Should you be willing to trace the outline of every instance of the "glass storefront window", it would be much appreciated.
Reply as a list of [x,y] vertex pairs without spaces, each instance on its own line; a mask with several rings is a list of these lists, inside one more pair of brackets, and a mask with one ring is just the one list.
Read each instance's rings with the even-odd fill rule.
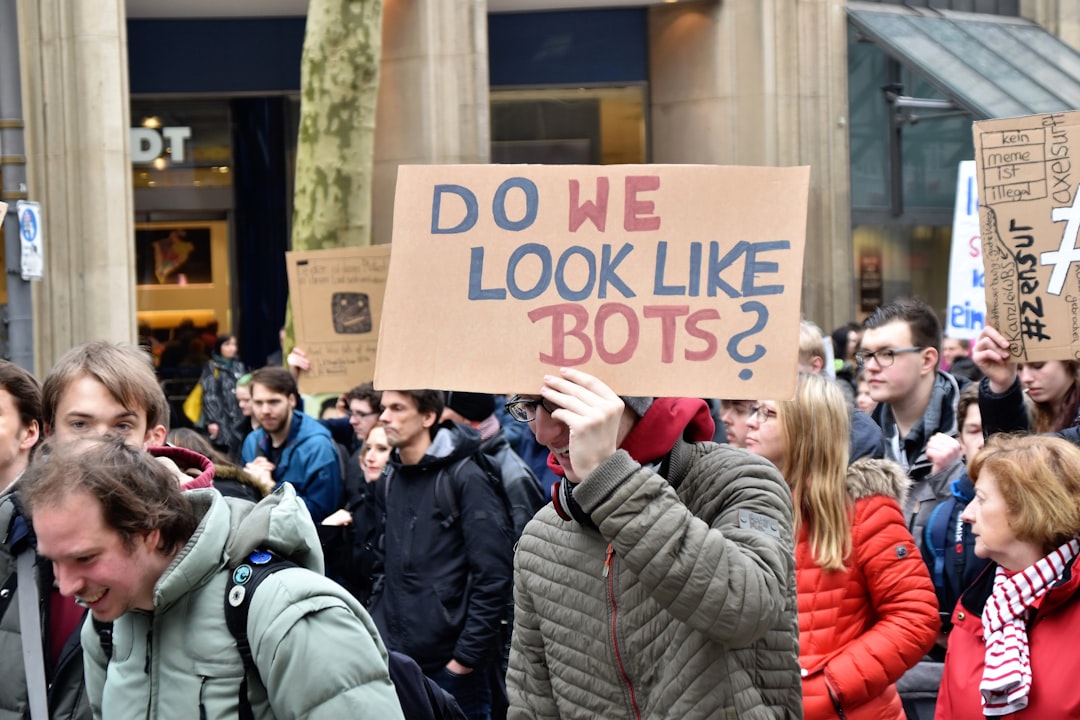
[[490,93],[492,163],[597,164],[645,163],[647,159],[644,86],[597,88],[492,89]]
[[854,266],[853,270],[856,281],[856,307],[859,319],[863,319],[879,305],[904,297],[917,296],[925,300],[944,318],[947,304],[948,274],[952,232],[951,227],[924,225],[907,226],[891,225],[860,225],[853,228]]
[[[881,88],[890,82],[886,55],[872,43],[858,41],[850,27],[848,48],[851,176],[852,208],[888,208],[890,204],[889,177],[889,106]],[[916,123],[904,124],[902,132],[902,175],[903,203],[905,208],[953,208],[959,162],[974,158],[971,116],[938,118],[929,117]],[[928,82],[901,65],[899,79],[905,96],[931,99],[945,99]],[[934,112],[919,111],[925,117]]]
[[229,100],[160,100],[139,98],[131,102],[132,181],[136,196],[135,261],[137,317],[141,335],[155,338],[158,347],[180,340],[183,329],[189,325],[199,338],[233,330],[232,277],[229,222],[234,178]]
[[134,100],[131,107],[133,177],[135,189],[190,187],[232,186],[232,157],[228,100],[186,100],[182,101]]

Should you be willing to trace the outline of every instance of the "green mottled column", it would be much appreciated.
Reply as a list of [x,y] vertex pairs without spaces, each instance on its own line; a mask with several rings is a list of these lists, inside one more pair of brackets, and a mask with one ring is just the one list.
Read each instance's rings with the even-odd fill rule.
[[[373,163],[376,111],[381,55],[383,0],[310,0],[302,57],[300,123],[296,162],[292,240],[293,251],[370,245],[372,241],[371,219]],[[290,345],[293,338],[291,308],[286,319]]]
[[310,0],[302,60],[300,125],[296,165],[292,248],[296,250],[371,245],[371,197],[376,109],[381,51],[382,0]]

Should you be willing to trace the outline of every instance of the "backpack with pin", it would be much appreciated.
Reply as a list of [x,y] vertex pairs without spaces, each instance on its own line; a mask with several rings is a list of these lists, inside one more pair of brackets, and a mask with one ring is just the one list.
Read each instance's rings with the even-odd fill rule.
[[[239,720],[252,720],[253,714],[247,690],[249,676],[261,679],[248,642],[247,625],[251,599],[258,586],[272,573],[286,568],[299,567],[296,563],[269,551],[256,550],[231,574],[227,583],[224,603],[226,624],[236,641],[237,650],[247,673],[239,688]],[[418,665],[407,656],[391,651],[389,655],[389,673],[406,720],[467,720],[452,696],[423,674]],[[93,623],[106,658],[111,659],[113,650],[112,624],[93,619]]]

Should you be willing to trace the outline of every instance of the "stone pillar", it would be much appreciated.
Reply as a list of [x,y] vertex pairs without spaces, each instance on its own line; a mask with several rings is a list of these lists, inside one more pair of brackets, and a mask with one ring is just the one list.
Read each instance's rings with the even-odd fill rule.
[[56,357],[71,346],[92,339],[135,340],[135,297],[132,180],[128,138],[130,121],[125,0],[97,0],[91,3],[62,0],[20,0],[18,5],[30,196],[42,204],[45,263],[45,277],[38,290],[35,309],[39,374],[47,371]]
[[1021,0],[1021,15],[1041,25],[1064,42],[1075,49],[1080,50],[1080,4],[1073,0]]
[[399,164],[448,164],[489,162],[490,152],[489,100],[486,0],[401,0],[385,3],[383,22],[383,58],[376,126],[373,216],[374,243],[386,243],[391,240],[394,192]]
[[802,299],[803,315],[819,324],[825,333],[854,317],[848,138],[846,21],[844,0],[727,0],[658,6],[649,10],[652,161],[659,163],[701,163],[778,166],[807,165],[812,167]]

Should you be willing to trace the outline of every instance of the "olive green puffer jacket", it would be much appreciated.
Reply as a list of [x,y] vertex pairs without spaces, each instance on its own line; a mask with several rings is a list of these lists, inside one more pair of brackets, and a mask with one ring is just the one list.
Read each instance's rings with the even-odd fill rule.
[[639,718],[683,720],[696,718],[785,719],[802,717],[790,490],[773,464],[743,450],[714,444],[678,442],[666,459],[667,480],[620,450],[584,479],[573,493],[578,504],[588,513],[600,532],[560,518],[549,504],[526,527],[515,556],[515,625],[507,680],[511,718]]

